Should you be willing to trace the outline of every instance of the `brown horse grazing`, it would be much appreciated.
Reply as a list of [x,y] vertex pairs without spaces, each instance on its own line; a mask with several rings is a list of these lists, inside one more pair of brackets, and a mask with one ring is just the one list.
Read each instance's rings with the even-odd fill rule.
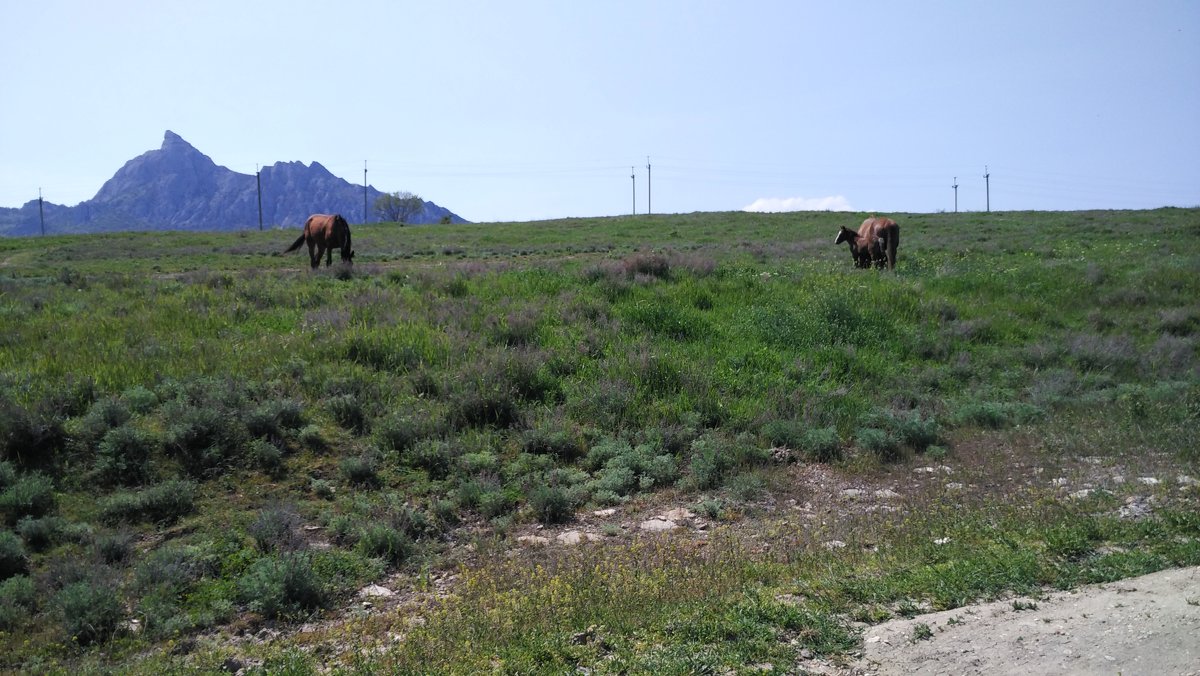
[[890,218],[873,216],[864,221],[857,232],[842,226],[835,240],[835,245],[847,241],[856,267],[869,268],[873,264],[881,270],[886,265],[889,270],[894,270],[896,261],[900,235],[899,225]]
[[311,267],[316,270],[319,266],[322,256],[326,256],[326,266],[331,265],[333,248],[340,248],[341,261],[351,265],[354,253],[351,247],[351,235],[348,223],[341,215],[314,214],[308,218],[301,235],[284,253],[288,253],[297,249],[303,244],[307,243],[309,251]]

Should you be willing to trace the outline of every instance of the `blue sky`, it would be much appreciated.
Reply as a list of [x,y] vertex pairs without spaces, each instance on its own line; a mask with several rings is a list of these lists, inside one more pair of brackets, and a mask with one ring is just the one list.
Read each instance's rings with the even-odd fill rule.
[[813,208],[889,212],[953,210],[955,176],[960,210],[985,209],[984,166],[989,168],[992,210],[1200,206],[1200,2],[1023,1],[865,2],[613,0],[505,1],[85,1],[0,2],[6,38],[0,52],[0,206],[19,206],[43,192],[48,201],[72,205],[90,198],[124,162],[161,144],[164,130],[175,131],[219,164],[244,173],[277,161],[318,161],[339,176],[360,184],[366,160],[369,182],[380,190],[409,190],[477,222],[629,214],[636,175],[637,213],[647,210],[647,155],[651,163],[654,212]]

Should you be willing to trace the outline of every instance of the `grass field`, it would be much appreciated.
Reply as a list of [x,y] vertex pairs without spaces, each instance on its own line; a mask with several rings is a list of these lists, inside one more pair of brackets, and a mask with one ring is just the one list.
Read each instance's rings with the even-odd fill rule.
[[[297,232],[141,233],[0,240],[0,670],[217,671],[229,660],[265,672],[495,673],[794,671],[810,659],[838,663],[854,654],[864,622],[1200,562],[1200,373],[1200,209],[1162,211],[894,215],[903,231],[896,273],[856,270],[832,236],[864,215],[723,213],[455,226],[355,226],[356,266],[310,272],[303,252],[278,257]],[[640,532],[638,520],[674,507],[692,510],[691,525],[666,534]],[[375,582],[398,593],[367,608],[354,592]],[[553,535],[580,529],[596,542],[560,547]],[[517,537],[549,535],[549,546],[523,547]]]

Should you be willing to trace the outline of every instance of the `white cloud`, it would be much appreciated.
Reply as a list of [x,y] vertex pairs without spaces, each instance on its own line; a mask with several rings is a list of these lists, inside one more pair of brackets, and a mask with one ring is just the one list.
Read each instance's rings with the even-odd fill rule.
[[854,211],[845,196],[837,195],[836,196],[818,197],[760,198],[741,210],[749,212],[781,212],[804,211]]

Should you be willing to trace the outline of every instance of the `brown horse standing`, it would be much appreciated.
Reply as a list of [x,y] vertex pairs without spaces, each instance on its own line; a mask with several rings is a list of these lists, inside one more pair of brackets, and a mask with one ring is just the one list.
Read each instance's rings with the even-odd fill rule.
[[894,270],[896,260],[900,234],[899,225],[890,218],[872,216],[864,221],[857,232],[842,226],[835,240],[835,245],[847,241],[856,267],[869,268],[872,264],[881,269],[886,265],[889,270]]
[[309,251],[311,267],[315,269],[319,267],[322,256],[326,256],[326,266],[331,265],[333,248],[340,248],[341,261],[351,265],[354,252],[351,248],[351,236],[348,222],[340,215],[314,214],[308,218],[301,235],[284,253],[288,253],[297,249],[303,244],[307,243]]

